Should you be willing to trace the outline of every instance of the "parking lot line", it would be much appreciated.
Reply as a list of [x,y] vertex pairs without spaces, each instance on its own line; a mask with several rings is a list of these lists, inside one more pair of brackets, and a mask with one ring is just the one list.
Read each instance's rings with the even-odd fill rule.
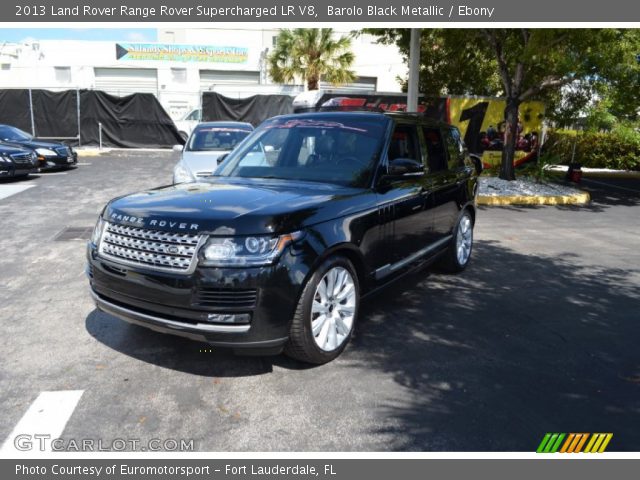
[[0,199],[6,198],[26,190],[35,186],[34,184],[28,184],[24,185],[20,184],[13,185],[0,185]]
[[79,162],[75,165],[80,166],[88,166],[92,165],[92,163],[82,162],[84,163]]
[[[59,438],[78,403],[84,391],[79,389],[69,391],[57,391],[41,392],[8,436],[0,449],[0,453],[15,453],[23,450],[16,448],[15,440],[17,436],[25,435],[25,439],[29,439],[33,446],[33,451],[51,451],[51,440]],[[39,439],[48,439],[42,446]]]

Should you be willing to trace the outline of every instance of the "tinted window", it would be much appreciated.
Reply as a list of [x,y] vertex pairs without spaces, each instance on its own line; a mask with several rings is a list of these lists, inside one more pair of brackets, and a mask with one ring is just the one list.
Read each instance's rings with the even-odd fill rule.
[[199,121],[201,118],[201,110],[194,110],[184,119],[187,120],[194,120]]
[[210,128],[200,128],[194,131],[188,143],[186,151],[226,151],[234,149],[251,131],[235,128],[230,128],[212,127]]
[[415,160],[422,163],[422,161],[416,127],[412,125],[404,125],[400,124],[395,127],[389,146],[388,153],[389,162],[397,158],[407,158]]
[[451,129],[446,129],[446,137],[447,149],[449,154],[448,167],[450,170],[454,170],[461,166],[463,161],[464,149],[458,130],[453,128],[449,128]]
[[370,118],[329,115],[315,118],[277,118],[266,122],[247,140],[241,148],[233,152],[215,175],[235,177],[274,178],[334,183],[358,187],[368,186],[374,165],[377,160],[384,133],[386,120],[382,117]]
[[427,153],[427,160],[429,172],[447,171],[447,157],[445,147],[440,129],[431,127],[423,127],[423,131]]

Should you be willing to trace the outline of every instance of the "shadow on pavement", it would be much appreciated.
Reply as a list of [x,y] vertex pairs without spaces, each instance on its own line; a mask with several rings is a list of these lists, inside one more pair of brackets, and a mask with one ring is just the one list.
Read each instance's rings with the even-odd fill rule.
[[392,426],[376,432],[390,438],[389,450],[512,451],[534,451],[545,432],[614,432],[609,450],[637,451],[640,447],[640,358],[637,345],[640,304],[639,265],[624,269],[589,268],[580,264],[576,256],[553,258],[520,254],[488,241],[476,243],[473,262],[463,274],[455,276],[417,274],[396,284],[364,309],[357,336],[347,354],[355,376],[359,369],[373,369],[391,375],[401,391],[414,400],[407,402],[395,397],[378,397],[380,413]]

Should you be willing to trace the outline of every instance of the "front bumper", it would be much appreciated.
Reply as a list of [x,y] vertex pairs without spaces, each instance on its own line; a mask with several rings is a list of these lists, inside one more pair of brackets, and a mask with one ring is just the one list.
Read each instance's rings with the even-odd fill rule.
[[[253,349],[270,353],[278,353],[287,341],[290,325],[301,289],[306,269],[291,255],[285,254],[276,265],[265,267],[239,268],[220,268],[198,267],[193,274],[183,275],[156,271],[113,263],[98,256],[90,243],[88,251],[88,264],[87,273],[90,280],[91,294],[98,309],[131,323],[149,328],[156,331],[180,336],[222,347],[238,349]],[[248,323],[215,323],[210,317],[236,314],[250,317]],[[201,302],[202,292],[214,292],[214,298],[220,301]],[[244,294],[255,290],[255,301],[246,302]]]
[[35,167],[28,167],[21,165],[12,165],[0,164],[0,178],[12,178],[17,177],[26,176],[32,173],[35,173],[39,170]]
[[72,152],[74,153],[69,156],[47,156],[49,157],[38,156],[38,166],[41,171],[61,169],[76,166],[78,161],[76,152]]

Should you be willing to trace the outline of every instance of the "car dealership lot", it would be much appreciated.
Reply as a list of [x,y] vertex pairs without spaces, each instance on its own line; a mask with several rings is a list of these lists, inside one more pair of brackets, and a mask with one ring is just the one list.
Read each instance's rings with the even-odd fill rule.
[[[588,207],[482,208],[478,216],[474,259],[465,274],[455,277],[426,272],[411,275],[364,304],[353,342],[339,359],[321,367],[308,367],[284,357],[237,357],[201,344],[132,326],[93,308],[84,274],[85,242],[103,205],[112,197],[169,182],[178,155],[166,152],[114,152],[91,159],[66,175],[44,174],[21,182],[0,183],[1,252],[0,313],[3,340],[0,346],[0,443],[7,437],[42,391],[83,391],[62,432],[64,440],[100,439],[105,446],[115,439],[194,439],[195,450],[293,450],[297,451],[384,450],[534,451],[545,432],[614,432],[609,450],[640,450],[640,363],[637,348],[640,301],[640,194],[637,182],[614,186],[585,182],[596,200]],[[17,185],[36,185],[4,197],[3,190]]]

